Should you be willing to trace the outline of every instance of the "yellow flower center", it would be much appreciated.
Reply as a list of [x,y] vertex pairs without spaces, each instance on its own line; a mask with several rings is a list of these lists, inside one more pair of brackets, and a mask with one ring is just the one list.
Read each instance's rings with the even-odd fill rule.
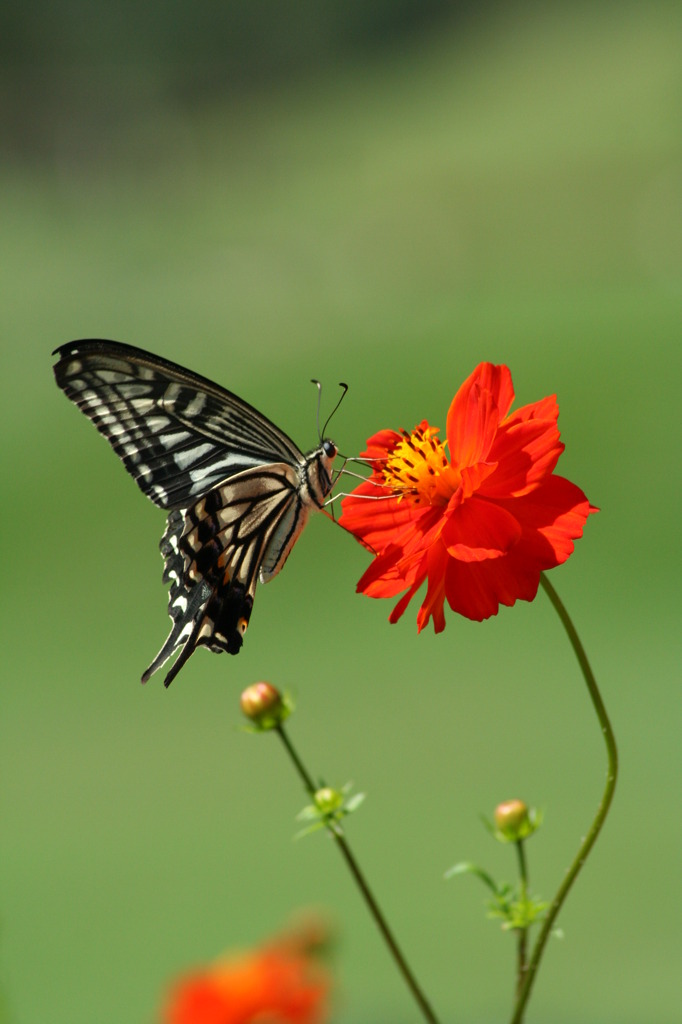
[[403,438],[390,453],[383,467],[383,484],[400,495],[411,495],[414,502],[445,506],[453,494],[461,484],[461,473],[449,463],[446,453],[446,443],[435,438],[439,428],[428,427],[418,427],[410,434],[402,430]]

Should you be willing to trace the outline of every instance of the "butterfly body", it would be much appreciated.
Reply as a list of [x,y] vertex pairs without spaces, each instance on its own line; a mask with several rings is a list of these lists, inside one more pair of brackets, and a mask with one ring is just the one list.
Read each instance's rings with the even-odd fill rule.
[[170,585],[169,612],[173,625],[169,637],[141,679],[145,681],[171,656],[182,649],[165,681],[168,685],[199,644],[219,652],[238,653],[251,613],[257,581],[267,582],[280,571],[313,510],[321,509],[332,488],[332,466],[338,449],[328,438],[304,455],[291,439],[249,404],[205,378],[140,349],[112,341],[88,340],[63,345],[55,351],[60,358],[54,368],[57,384],[106,437],[144,494],[170,514],[160,547],[165,564],[163,578]]

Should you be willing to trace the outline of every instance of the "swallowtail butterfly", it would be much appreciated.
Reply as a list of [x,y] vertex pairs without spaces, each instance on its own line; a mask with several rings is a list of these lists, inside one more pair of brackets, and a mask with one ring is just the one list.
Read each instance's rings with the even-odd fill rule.
[[170,514],[160,546],[165,566],[162,580],[170,584],[169,612],[173,625],[167,640],[141,678],[144,683],[177,651],[181,652],[164,680],[167,687],[197,647],[203,645],[215,652],[239,653],[251,614],[257,581],[267,582],[280,571],[313,510],[321,509],[332,488],[332,466],[338,450],[330,439],[321,439],[318,447],[304,455],[291,439],[257,410],[222,387],[171,362],[134,347],[107,340],[81,340],[60,346],[53,354],[59,357],[54,369],[57,384],[105,436],[145,495]]

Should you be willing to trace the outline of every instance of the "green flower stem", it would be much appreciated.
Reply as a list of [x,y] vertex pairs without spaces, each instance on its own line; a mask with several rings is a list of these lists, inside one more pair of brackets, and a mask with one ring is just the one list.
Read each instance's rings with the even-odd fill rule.
[[[334,839],[340,851],[397,966],[428,1024],[438,1024],[435,1014],[414,976],[390,929],[386,920],[354,856],[340,826],[335,823],[328,823],[327,827]],[[282,725],[278,724],[275,728],[289,755],[308,793],[313,797],[317,788],[298,755]]]
[[[517,999],[523,987],[528,967],[527,953],[528,927],[519,929],[517,939],[517,976],[516,993]],[[515,842],[518,858],[520,882],[520,892],[521,900],[526,903],[528,896],[528,872],[524,844],[524,840],[520,839]]]
[[614,734],[593,673],[578,634],[563,604],[545,574],[541,574],[540,581],[564,627],[575,653],[584,677],[593,706],[599,722],[606,746],[607,760],[607,774],[604,792],[591,826],[564,878],[549,908],[536,942],[526,973],[525,980],[518,994],[510,1024],[521,1024],[523,1016],[547,941],[562,905],[585,862],[600,832],[608,813],[614,794],[618,770],[618,756]]

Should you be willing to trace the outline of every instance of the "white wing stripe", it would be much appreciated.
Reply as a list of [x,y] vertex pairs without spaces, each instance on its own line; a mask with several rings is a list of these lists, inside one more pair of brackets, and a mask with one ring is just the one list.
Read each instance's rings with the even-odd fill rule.
[[201,445],[196,445],[186,450],[181,450],[173,453],[173,459],[175,463],[180,470],[188,469],[192,464],[198,461],[206,455],[215,450],[215,445],[208,443]]

